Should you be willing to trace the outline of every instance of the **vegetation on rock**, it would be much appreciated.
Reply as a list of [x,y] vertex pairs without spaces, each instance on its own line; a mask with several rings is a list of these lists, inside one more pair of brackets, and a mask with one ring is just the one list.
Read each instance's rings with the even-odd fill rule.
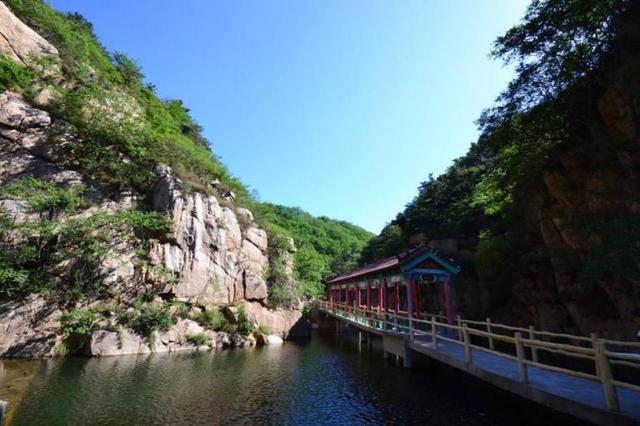
[[[259,203],[239,180],[233,177],[212,151],[200,128],[180,100],[161,100],[155,94],[153,85],[145,82],[143,73],[136,63],[121,52],[109,53],[94,36],[91,24],[78,14],[57,12],[41,0],[6,0],[6,4],[24,22],[58,48],[59,58],[49,57],[33,58],[28,67],[0,55],[0,90],[11,89],[20,93],[26,99],[33,99],[39,90],[46,88],[53,94],[50,102],[42,106],[55,118],[71,124],[77,138],[70,142],[52,135],[51,144],[63,154],[65,167],[78,171],[93,191],[105,196],[130,191],[144,195],[152,191],[158,179],[155,168],[158,164],[168,164],[180,179],[184,189],[204,192],[217,196],[223,204],[238,204],[256,211],[260,223],[269,233],[270,255],[271,304],[285,307],[301,297],[322,297],[323,293],[322,279],[355,265],[361,249],[370,235],[359,227],[325,218],[315,218],[299,210]],[[82,195],[89,189],[81,185],[70,188],[32,179],[7,183],[0,195],[24,198],[34,211],[48,211],[51,219],[60,213],[69,213],[90,205]],[[5,296],[28,290],[26,275],[33,275],[34,269],[45,271],[50,265],[43,261],[41,251],[38,258],[2,259],[0,277],[12,284],[0,291]],[[115,221],[124,220],[136,230],[162,234],[164,227],[158,213],[130,211],[113,217]],[[293,236],[298,249],[294,259],[297,281],[285,278],[287,270],[281,255],[281,241]],[[105,215],[79,223],[74,242],[82,237],[81,232],[97,232],[108,221]],[[103,255],[101,240],[114,237],[103,232],[88,252]],[[94,281],[93,287],[98,286],[95,274],[89,273],[84,281]],[[57,231],[60,227],[52,223],[41,225]],[[137,235],[144,240],[152,235]],[[88,284],[80,286],[79,295]],[[153,220],[160,229],[153,229]]]
[[254,205],[257,220],[269,233],[270,250],[285,252],[292,250],[291,241],[293,241],[296,249],[294,256],[294,268],[296,277],[299,283],[299,288],[286,285],[285,265],[280,261],[272,262],[270,277],[273,283],[270,298],[280,305],[286,305],[301,294],[307,298],[324,298],[324,281],[329,277],[343,273],[357,266],[360,253],[372,234],[362,228],[347,222],[330,219],[326,217],[314,217],[300,209],[265,203]]

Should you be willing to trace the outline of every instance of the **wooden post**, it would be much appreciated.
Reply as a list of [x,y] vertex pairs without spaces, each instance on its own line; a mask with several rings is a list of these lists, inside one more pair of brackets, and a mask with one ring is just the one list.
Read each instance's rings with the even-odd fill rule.
[[[458,327],[462,327],[462,321],[460,315],[457,315],[457,325]],[[458,328],[457,333],[458,336],[458,340],[462,340],[463,336],[462,336],[460,328]]]
[[432,340],[432,344],[434,348],[434,350],[437,350],[437,335],[436,320],[434,316],[432,316],[431,319],[431,326]]
[[466,323],[464,323],[463,326],[463,335],[464,345],[465,361],[468,365],[472,363],[472,349],[470,345],[470,338]]
[[[532,360],[537,363],[538,361],[538,352],[537,348],[533,347],[531,348]],[[535,340],[535,327],[533,326],[529,326],[529,339],[531,340]]]
[[613,379],[610,368],[609,361],[607,356],[605,343],[601,341],[595,342],[595,360],[599,374],[600,380],[603,386],[608,409],[614,411],[619,411],[619,403],[616,389],[613,383]]
[[[486,319],[487,327],[487,333],[492,334],[491,321],[490,317]],[[494,345],[494,341],[492,336],[489,336],[488,339],[489,344],[489,348],[492,350],[495,350]]]
[[[591,338],[592,347],[595,351],[598,337],[597,333],[593,332],[592,332],[590,336]],[[600,377],[599,366],[597,361],[594,362],[595,366],[595,370],[596,376]]]
[[528,379],[527,371],[527,367],[525,363],[525,350],[524,346],[522,342],[522,337],[521,332],[516,332],[514,338],[515,336],[515,342],[520,381],[523,383],[527,383]]

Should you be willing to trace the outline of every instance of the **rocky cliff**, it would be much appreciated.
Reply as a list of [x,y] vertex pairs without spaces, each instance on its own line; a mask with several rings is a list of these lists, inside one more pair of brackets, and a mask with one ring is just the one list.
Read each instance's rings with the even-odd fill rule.
[[[142,192],[130,189],[107,190],[94,175],[87,174],[82,162],[68,154],[89,142],[73,125],[49,111],[56,86],[65,87],[64,77],[57,66],[41,69],[43,59],[58,64],[58,49],[23,23],[0,1],[0,53],[35,72],[47,73],[54,85],[34,84],[27,93],[7,90],[0,94],[0,209],[4,225],[0,238],[3,250],[17,254],[3,258],[7,266],[0,285],[5,286],[0,304],[0,356],[49,356],[79,349],[93,356],[239,346],[256,343],[253,331],[259,326],[258,342],[276,341],[267,334],[285,337],[302,316],[302,306],[268,309],[269,244],[266,232],[255,223],[251,211],[237,206],[231,194],[213,182],[198,190],[188,189],[167,165],[155,164],[152,173],[154,183],[150,191]],[[167,222],[168,229],[159,233],[137,231],[150,230],[148,220],[156,225]],[[12,268],[13,264],[27,265],[25,271]],[[126,163],[134,160],[121,155],[118,160]],[[23,249],[31,254],[16,260]],[[293,275],[291,262],[285,273]]]

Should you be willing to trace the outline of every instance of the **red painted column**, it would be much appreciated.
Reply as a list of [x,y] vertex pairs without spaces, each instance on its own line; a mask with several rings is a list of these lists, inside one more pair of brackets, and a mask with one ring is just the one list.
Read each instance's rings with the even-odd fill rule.
[[345,287],[345,307],[348,311],[349,301],[349,288],[347,287]]
[[415,288],[416,309],[416,318],[420,319],[421,302],[420,295],[420,285],[416,284],[414,288]]
[[378,289],[378,306],[379,314],[382,314],[382,312],[384,308],[383,303],[384,303],[383,296],[383,287],[386,291],[386,280],[382,280],[382,281]]
[[410,276],[405,279],[406,290],[407,304],[407,312],[409,317],[414,317],[414,282],[411,276]]
[[371,308],[371,286],[370,281],[367,286],[366,293],[366,300],[367,310],[370,310]]
[[395,287],[395,312],[397,316],[399,312],[400,303],[399,302],[399,286],[396,282]]
[[454,319],[454,312],[452,296],[450,281],[450,277],[448,275],[445,279],[444,285],[445,311],[448,325],[453,325]]

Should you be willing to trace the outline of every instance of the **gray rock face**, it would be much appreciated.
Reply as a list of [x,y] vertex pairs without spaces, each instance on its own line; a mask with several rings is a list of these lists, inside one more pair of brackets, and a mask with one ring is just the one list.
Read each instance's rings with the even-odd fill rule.
[[26,25],[15,16],[4,3],[0,2],[0,52],[4,53],[15,60],[24,64],[28,64],[31,58],[46,55],[58,55],[57,49],[36,32]]
[[0,306],[0,356],[29,357],[51,356],[55,354],[55,346],[60,325],[58,320],[62,312],[56,307],[49,304],[47,300],[41,297],[33,296],[23,301],[9,302]]
[[88,350],[88,354],[94,356],[106,356],[150,353],[151,349],[146,343],[143,338],[126,329],[119,332],[100,330],[94,332],[90,341]]
[[299,309],[285,309],[279,308],[275,310],[271,310],[267,309],[259,303],[255,302],[251,302],[245,304],[248,315],[250,320],[259,326],[265,326],[275,335],[283,338],[287,337],[291,329],[302,317],[302,311]]
[[[109,252],[100,266],[102,280],[117,296],[117,303],[126,308],[141,286],[175,296],[177,300],[196,301],[202,305],[220,305],[246,300],[247,310],[254,323],[267,325],[278,335],[285,336],[301,314],[298,310],[269,310],[264,306],[268,294],[265,273],[269,266],[267,233],[254,224],[252,213],[247,209],[232,207],[234,196],[231,192],[222,195],[222,204],[211,194],[187,192],[168,167],[159,166],[157,171],[160,179],[151,198],[151,205],[139,205],[144,197],[129,193],[112,194],[110,199],[101,199],[99,191],[90,188],[94,205],[74,215],[78,217],[88,217],[99,212],[116,212],[138,207],[151,208],[168,214],[174,225],[172,238],[168,241],[149,241],[151,264],[165,268],[174,274],[176,281],[164,283],[152,270],[137,263],[136,252],[140,242],[135,238],[110,241]],[[18,95],[8,91],[0,94],[0,185],[15,179],[32,177],[69,186],[86,183],[77,168],[83,166],[64,155],[70,144],[83,143],[73,127],[25,101]],[[56,344],[62,340],[59,318],[62,312],[55,301],[39,296],[32,296],[23,300],[0,303],[0,356],[40,357],[56,355]],[[118,324],[108,324],[93,333],[86,349],[89,354],[100,356],[199,349],[186,338],[191,334],[205,334],[209,339],[208,348],[256,344],[254,338],[206,330],[192,320],[181,320],[166,332],[157,334],[152,348],[146,339],[125,328],[113,331]],[[5,4],[0,1],[0,51],[21,64],[28,65],[60,82],[61,76],[55,65],[49,69],[40,69],[31,59],[49,54],[56,63],[57,50],[43,38],[16,18]],[[2,198],[0,208],[8,212],[15,223],[34,222],[43,218],[31,211],[23,199]],[[135,118],[138,111],[122,96],[117,102],[93,105],[93,111],[99,113],[114,113],[116,118]],[[37,106],[47,104],[55,95],[55,87],[34,87],[39,93],[34,101]],[[72,279],[63,273],[73,259],[66,259],[58,265],[61,280]],[[285,252],[287,269],[293,277],[293,256]],[[82,309],[94,304],[96,300],[82,300],[77,307]],[[220,182],[211,182],[212,187],[220,191]],[[57,218],[64,220],[68,217],[61,212]]]
[[[48,113],[29,105],[17,96],[8,92],[0,93],[0,183],[5,182],[13,178],[28,177],[36,177],[63,184],[72,185],[81,183],[82,179],[79,173],[65,168],[62,164],[62,159],[57,152],[58,147],[70,142],[74,137],[63,123],[53,123]],[[52,144],[49,140],[49,136],[56,133],[56,145]]]
[[160,166],[157,171],[162,177],[155,189],[153,197],[153,205],[156,210],[166,212],[172,218],[174,225],[172,242],[153,244],[151,251],[151,259],[156,263],[175,273],[178,277],[178,281],[171,290],[176,297],[197,300],[203,303],[216,303],[221,304],[244,300],[264,300],[267,296],[267,286],[263,274],[268,265],[268,258],[266,253],[267,239],[265,231],[251,225],[245,232],[241,229],[236,215],[231,208],[222,206],[214,196],[198,193],[187,193],[180,188],[180,182],[167,167]]
[[[152,346],[148,340],[128,329],[124,328],[118,331],[97,330],[92,335],[87,350],[87,354],[93,356],[114,356],[121,355],[172,352],[218,349],[223,346],[223,337],[212,331],[208,331],[192,320],[184,319],[179,321],[166,332],[156,333]],[[209,338],[209,344],[197,346],[189,342],[189,335],[204,334]]]

